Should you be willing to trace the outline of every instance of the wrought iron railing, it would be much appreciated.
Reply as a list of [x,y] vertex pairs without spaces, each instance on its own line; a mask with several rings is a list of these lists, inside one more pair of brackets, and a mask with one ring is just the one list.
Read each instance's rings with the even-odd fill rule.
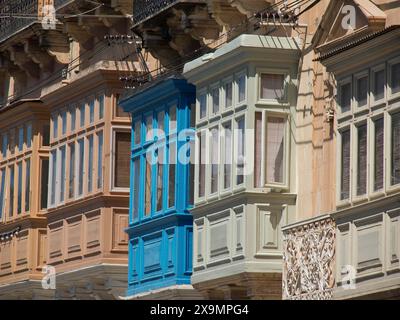
[[2,42],[20,30],[24,28],[37,21],[38,17],[38,0],[0,0],[0,42]]
[[134,24],[138,24],[156,15],[170,7],[176,3],[181,2],[181,0],[135,0],[134,3],[133,16],[133,20]]

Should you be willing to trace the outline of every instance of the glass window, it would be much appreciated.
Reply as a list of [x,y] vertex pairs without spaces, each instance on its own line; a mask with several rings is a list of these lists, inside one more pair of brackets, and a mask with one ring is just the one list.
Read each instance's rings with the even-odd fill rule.
[[384,70],[379,70],[374,73],[374,91],[373,91],[375,102],[384,98],[385,78],[385,74]]
[[261,77],[261,99],[274,99],[278,100],[284,98],[284,80],[285,76],[282,74],[262,74]]
[[22,127],[21,126],[18,130],[18,148],[19,152],[22,152],[23,151],[24,135],[24,128]]
[[58,115],[54,115],[53,118],[53,139],[56,139],[58,135]]
[[28,124],[26,128],[26,134],[27,144],[27,148],[31,148],[32,142],[32,125],[30,124]]
[[78,196],[82,195],[83,193],[83,189],[84,169],[85,150],[84,145],[84,140],[83,138],[78,141],[78,159],[77,164],[78,184]]
[[232,133],[231,122],[224,124],[224,135],[225,139],[224,146],[224,189],[227,189],[231,187],[232,162]]
[[199,149],[199,157],[198,161],[199,165],[199,177],[198,182],[199,180],[199,186],[198,195],[200,198],[205,196],[205,181],[206,161],[206,131],[203,130],[202,132],[198,133]]
[[357,146],[357,194],[358,196],[366,194],[367,182],[367,125],[362,125],[357,128],[357,139],[358,137]]
[[212,95],[211,93],[212,99],[212,108],[213,114],[215,114],[219,112],[220,96],[219,92],[219,88],[216,88],[212,89]]
[[391,134],[392,140],[391,147],[392,145],[391,166],[391,183],[392,185],[399,184],[400,182],[400,113],[395,113],[397,114],[392,115],[392,130]]
[[202,119],[206,117],[207,113],[207,95],[208,94],[204,93],[199,96],[199,104],[200,114],[199,118]]
[[384,180],[384,119],[380,118],[374,122],[375,135],[374,136],[374,150],[375,148],[374,157],[374,192],[383,188]]
[[3,158],[6,158],[7,157],[8,143],[8,138],[7,134],[4,134],[2,137],[2,152]]
[[219,132],[218,128],[214,128],[212,129],[211,130],[211,194],[216,193],[218,190],[218,180],[219,158]]
[[396,63],[391,66],[391,88],[392,94],[395,93],[400,92],[400,63]]
[[140,179],[140,157],[139,157],[134,160],[133,166],[134,168],[134,176],[133,195],[133,218],[135,221],[138,217],[139,211],[139,199]]
[[115,146],[115,153],[114,158],[115,156],[114,168],[115,172],[114,177],[114,186],[117,187],[129,188],[130,168],[131,140],[131,136],[130,132],[116,132],[115,139],[116,139]]
[[25,177],[25,210],[26,212],[30,210],[30,171],[31,167],[30,163],[30,159],[27,159],[25,162],[25,168],[26,172]]
[[71,143],[70,145],[69,143],[69,191],[68,196],[69,198],[73,198],[74,197],[75,183],[75,143]]
[[88,192],[92,192],[93,188],[93,144],[94,142],[93,135],[92,135],[88,137],[88,160]]
[[62,135],[65,135],[67,130],[67,113],[68,112],[64,111],[61,113],[62,127]]
[[341,187],[340,200],[344,200],[349,198],[350,184],[350,131],[349,129],[347,130],[342,132],[341,135]]
[[6,176],[6,172],[5,168],[4,168],[0,170],[1,179],[0,186],[0,222],[3,216],[4,207],[5,193],[5,186]]
[[85,125],[85,105],[83,102],[80,107],[80,126],[82,129]]
[[50,142],[50,126],[48,125],[43,125],[42,130],[42,146],[49,146]]
[[9,185],[9,216],[11,217],[13,216],[14,208],[14,187],[15,183],[14,178],[14,165],[13,165],[9,167],[9,174],[10,178]]
[[41,165],[40,184],[40,190],[41,194],[40,201],[40,206],[41,210],[45,209],[47,208],[48,200],[48,188],[49,168],[49,160],[47,159],[41,158],[40,161]]
[[351,84],[349,83],[347,83],[340,86],[340,102],[341,112],[343,113],[349,111],[350,111],[351,105]]
[[361,107],[366,105],[367,104],[368,92],[368,76],[365,76],[358,79],[357,80],[357,101],[358,107]]
[[267,183],[284,183],[284,169],[285,147],[285,139],[286,123],[286,119],[279,117],[271,117],[267,117],[267,152],[267,166],[266,170],[267,176]]
[[149,216],[151,212],[151,198],[152,178],[152,167],[150,159],[151,159],[152,155],[153,154],[149,153],[146,155],[145,162],[145,216]]
[[164,156],[165,148],[161,146],[158,150],[157,172],[157,194],[156,203],[157,211],[161,211],[163,208],[163,187],[164,167]]
[[158,137],[161,138],[164,136],[165,136],[165,112],[163,111],[159,111],[157,117],[158,133]]
[[10,148],[10,153],[13,154],[14,154],[16,144],[15,141],[15,131],[13,128],[10,132],[10,140],[9,144]]
[[237,79],[238,87],[238,101],[239,103],[243,102],[246,98],[246,75],[242,74],[244,75],[239,76],[238,81]]
[[255,151],[254,162],[255,160],[254,169],[254,186],[257,187],[262,187],[261,171],[262,161],[262,113],[260,112],[256,112],[255,115]]
[[21,214],[22,212],[22,181],[23,183],[22,171],[23,167],[22,162],[20,162],[17,164],[18,170],[18,174],[17,199],[17,214]]
[[99,103],[99,119],[103,119],[104,117],[104,95],[100,95],[98,99]]
[[228,108],[232,106],[233,94],[232,86],[232,82],[231,82],[224,84],[225,100],[225,108]]
[[50,198],[50,205],[54,205],[55,204],[56,196],[56,190],[57,170],[57,150],[53,150],[52,152],[51,150],[51,169],[52,167],[51,174],[51,179]]
[[177,111],[176,106],[171,106],[169,110],[169,133],[175,132],[177,128]]
[[146,141],[151,141],[153,138],[153,117],[152,115],[148,115],[145,120],[146,132]]
[[63,146],[60,149],[61,164],[60,181],[60,202],[63,202],[65,198],[65,191],[66,169],[66,148],[67,147]]
[[91,100],[89,103],[89,109],[90,123],[92,124],[94,121],[95,105],[94,100]]
[[141,140],[141,121],[136,121],[134,125],[134,144],[136,145],[140,144]]
[[169,180],[168,195],[168,207],[172,207],[175,206],[175,180],[176,172],[177,152],[177,147],[176,142],[171,142],[169,146],[169,175],[168,182]]
[[75,106],[73,107],[72,107],[70,111],[71,123],[70,128],[71,132],[74,132],[76,127],[76,110]]
[[98,160],[97,165],[98,163],[97,172],[97,188],[99,189],[103,187],[103,132],[102,131],[97,134],[98,139]]
[[237,165],[236,180],[236,184],[239,185],[243,183],[244,181],[244,175],[245,153],[245,122],[243,116],[242,118],[236,119],[237,135]]

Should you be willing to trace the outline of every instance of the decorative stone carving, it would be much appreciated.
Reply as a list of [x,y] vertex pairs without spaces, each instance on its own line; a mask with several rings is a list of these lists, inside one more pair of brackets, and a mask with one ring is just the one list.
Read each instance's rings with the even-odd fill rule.
[[283,299],[292,300],[325,300],[332,299],[332,290],[335,282],[334,275],[335,241],[335,223],[331,217],[325,217],[324,218],[298,226],[283,230],[284,263],[283,270]]

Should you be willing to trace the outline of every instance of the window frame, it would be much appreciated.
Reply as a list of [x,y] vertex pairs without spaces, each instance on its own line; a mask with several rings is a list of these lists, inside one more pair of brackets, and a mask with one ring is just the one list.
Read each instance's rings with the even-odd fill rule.
[[[249,81],[249,77],[247,68],[242,70],[234,73],[234,99],[233,103],[235,109],[242,107],[248,103],[248,99]],[[245,80],[244,82],[245,84],[245,93],[244,91],[245,96],[243,100],[239,101],[240,94],[239,85],[239,80],[243,75]]]
[[[386,98],[387,94],[387,75],[386,68],[384,63],[382,63],[375,66],[371,67],[370,78],[370,106],[373,107],[383,103],[385,103]],[[375,74],[381,71],[385,72],[384,73],[384,85],[383,98],[379,99],[375,99]]]
[[[355,115],[369,109],[370,103],[371,87],[370,83],[371,79],[369,69],[368,69],[355,73],[353,76],[353,86],[352,90],[353,100],[353,111]],[[366,104],[361,106],[359,106],[358,95],[358,80],[363,79],[361,78],[367,77],[367,93]]]
[[[352,189],[353,182],[352,167],[352,156],[354,147],[352,142],[353,138],[353,131],[354,129],[352,125],[345,125],[345,126],[338,128],[337,143],[337,157],[336,161],[339,166],[337,166],[336,175],[337,186],[336,189],[336,203],[338,207],[346,205],[351,203],[353,194]],[[342,171],[343,173],[342,161],[343,139],[342,140],[343,133],[347,131],[349,129],[349,136],[350,140],[349,144],[350,148],[349,152],[350,156],[349,167],[350,165],[349,172],[349,196],[346,200],[341,198],[342,186]]]
[[[337,81],[337,104],[338,108],[337,109],[338,117],[341,118],[348,116],[350,116],[353,112],[354,98],[353,100],[354,93],[353,95],[354,91],[353,85],[352,76],[348,76]],[[342,86],[349,84],[350,84],[350,103],[349,110],[343,112],[342,109],[341,103],[342,93]]]
[[[117,132],[122,132],[132,134],[131,128],[130,127],[122,126],[112,126],[110,130],[111,130],[111,135],[112,141],[111,150],[110,164],[111,172],[109,180],[110,190],[112,192],[130,192],[130,186],[126,187],[119,187],[115,186],[115,173],[116,163],[115,159],[116,145],[116,136]],[[142,125],[144,125],[144,122],[146,118],[144,115]],[[143,143],[147,144],[150,142],[145,142]],[[129,150],[131,155],[131,153],[131,147]],[[132,140],[132,136],[131,137],[131,142]]]
[[396,98],[400,97],[400,91],[395,93],[392,92],[392,88],[391,84],[392,80],[392,66],[400,63],[400,57],[398,57],[388,60],[387,65],[388,66],[387,79],[386,84],[387,82],[387,89],[388,93],[387,96],[387,100],[392,100]]
[[[278,68],[256,68],[256,88],[255,95],[256,93],[257,104],[283,105],[289,105],[288,89],[290,81],[290,73],[288,69]],[[262,74],[283,75],[284,79],[283,85],[284,85],[283,91],[284,93],[282,99],[270,99],[261,97],[262,87]]]

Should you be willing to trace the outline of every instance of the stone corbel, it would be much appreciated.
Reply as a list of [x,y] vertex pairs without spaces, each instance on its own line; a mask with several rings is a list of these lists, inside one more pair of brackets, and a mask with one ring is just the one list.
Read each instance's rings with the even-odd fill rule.
[[43,32],[39,34],[39,46],[47,51],[50,56],[54,57],[57,62],[61,64],[68,64],[70,61],[70,49],[69,40],[66,34],[59,31],[53,30],[48,30],[50,31]]
[[79,43],[81,47],[82,47],[86,50],[89,50],[93,49],[94,45],[94,37],[85,30],[80,26],[79,26],[77,22],[64,22],[64,32],[68,34],[72,38]]
[[24,43],[24,50],[28,57],[34,62],[39,65],[40,68],[45,72],[50,72],[52,69],[54,64],[54,60],[47,52],[43,50],[35,43],[31,40],[27,39]]
[[240,12],[234,7],[229,4],[229,0],[207,0],[208,9],[212,16],[219,25],[225,27],[229,29],[239,24],[245,20],[246,16]]
[[40,70],[39,66],[30,59],[24,50],[24,48],[19,46],[11,46],[7,49],[10,55],[10,60],[22,70],[24,70],[27,74],[33,78],[39,78],[40,76]]

